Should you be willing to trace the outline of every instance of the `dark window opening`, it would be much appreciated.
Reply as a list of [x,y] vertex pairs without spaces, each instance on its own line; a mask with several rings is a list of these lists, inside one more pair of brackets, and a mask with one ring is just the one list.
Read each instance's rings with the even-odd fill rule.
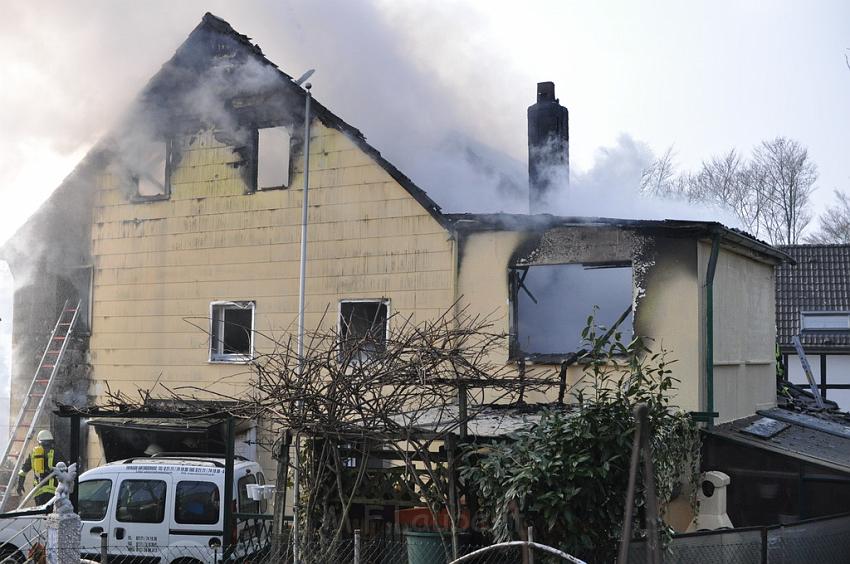
[[366,361],[385,349],[387,330],[388,308],[388,300],[373,300],[371,301],[344,301],[340,303],[340,337],[342,341],[342,351],[345,356],[351,356],[353,360]]
[[580,351],[583,347],[581,334],[596,305],[595,324],[609,329],[622,319],[616,329],[625,343],[633,337],[633,316],[631,309],[633,298],[632,268],[630,264],[616,263],[612,264],[572,264],[531,266],[511,269],[509,274],[512,306],[512,335],[511,358],[535,358],[542,360],[549,356],[561,356]]
[[108,479],[102,479],[98,480],[80,481],[78,493],[78,506],[80,519],[84,521],[99,521],[103,520],[107,513],[112,485],[112,481]]
[[118,496],[118,504],[116,510],[116,517],[119,522],[149,523],[160,523],[164,520],[166,495],[166,482],[159,480],[124,480],[121,484]]
[[251,360],[253,353],[253,331],[255,302],[223,302],[211,304],[211,318],[210,361],[242,361]]
[[172,144],[171,140],[151,143],[138,153],[138,162],[132,164],[133,178],[136,184],[136,200],[156,200],[169,198],[171,191],[171,166]]
[[175,519],[178,524],[214,524],[218,522],[220,511],[220,494],[218,486],[213,482],[193,481],[182,481],[177,484],[175,503]]
[[256,151],[257,180],[256,184],[257,190],[264,190],[278,188],[284,188],[289,187],[291,166],[291,135],[286,127],[281,126],[275,127],[261,128],[257,130]]

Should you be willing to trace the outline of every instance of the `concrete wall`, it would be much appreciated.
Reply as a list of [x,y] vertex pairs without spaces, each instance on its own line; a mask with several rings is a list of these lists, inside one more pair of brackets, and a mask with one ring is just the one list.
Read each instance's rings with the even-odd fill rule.
[[[296,326],[303,171],[303,158],[295,157],[291,188],[247,193],[245,183],[236,165],[239,156],[208,132],[184,140],[182,160],[172,175],[172,194],[169,200],[134,203],[121,191],[117,179],[108,173],[102,174],[96,200],[92,230],[94,273],[93,326],[91,342],[92,394],[102,400],[108,387],[134,394],[137,388],[151,388],[158,382],[170,387],[196,386],[231,395],[243,394],[251,374],[245,365],[208,363],[210,302],[221,300],[256,300],[255,330],[281,339]],[[411,316],[416,321],[435,316],[451,306],[454,298],[454,248],[449,233],[370,157],[344,135],[315,121],[311,138],[306,327],[315,329],[324,315],[325,324],[336,326],[338,300],[352,298],[390,299],[392,311]],[[258,334],[255,345],[256,352],[270,352],[273,342]]]
[[[773,266],[721,247],[714,282],[714,405],[720,417],[715,421],[719,423],[751,415],[754,410],[774,406],[776,402],[775,351],[775,290]],[[699,248],[701,285],[705,280],[705,270],[710,254],[710,244],[701,241]]]

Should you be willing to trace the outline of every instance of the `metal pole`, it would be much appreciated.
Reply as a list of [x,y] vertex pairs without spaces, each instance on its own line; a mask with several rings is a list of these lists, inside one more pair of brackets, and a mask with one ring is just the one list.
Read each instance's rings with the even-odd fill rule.
[[105,531],[100,533],[100,564],[107,564],[108,560],[108,532]]
[[[302,204],[299,286],[297,350],[299,378],[303,375],[304,359],[305,278],[306,274],[308,210],[309,168],[310,152],[310,117],[311,95],[311,82],[304,85],[306,91],[305,98],[304,151],[304,182]],[[293,500],[293,564],[299,564],[299,521],[300,499],[300,433],[297,433],[295,442]],[[301,406],[299,401],[296,408],[300,412]]]
[[234,493],[233,489],[234,475],[234,453],[235,429],[233,416],[229,416],[226,421],[225,467],[224,472],[224,498],[225,502],[224,511],[223,536],[223,549],[225,558],[228,557],[230,548],[232,543],[232,531],[234,527],[233,502]]
[[361,534],[360,529],[354,529],[354,564],[360,564],[360,550]]
[[534,556],[532,548],[532,544],[534,541],[533,526],[528,526],[527,531],[528,551],[528,564],[534,564]]

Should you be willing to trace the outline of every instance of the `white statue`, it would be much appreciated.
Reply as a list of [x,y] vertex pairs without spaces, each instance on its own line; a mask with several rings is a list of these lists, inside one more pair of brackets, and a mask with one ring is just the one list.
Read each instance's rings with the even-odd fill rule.
[[73,513],[74,509],[69,495],[73,492],[77,469],[76,463],[67,466],[64,462],[57,462],[54,468],[53,473],[57,480],[58,484],[54,497],[48,503],[53,503],[53,513]]

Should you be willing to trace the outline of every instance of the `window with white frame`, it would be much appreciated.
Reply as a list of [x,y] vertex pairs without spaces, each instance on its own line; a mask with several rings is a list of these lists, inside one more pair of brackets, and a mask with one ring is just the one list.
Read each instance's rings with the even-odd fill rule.
[[801,328],[805,331],[850,331],[850,312],[844,311],[838,312],[801,312]]
[[339,331],[341,342],[342,355],[356,361],[366,361],[372,359],[375,354],[384,350],[387,336],[389,308],[389,300],[381,299],[379,300],[344,300],[340,302],[339,317]]
[[253,356],[253,330],[254,324],[255,302],[251,301],[212,302],[211,307],[210,349],[209,360],[213,362],[243,362],[251,360]]

